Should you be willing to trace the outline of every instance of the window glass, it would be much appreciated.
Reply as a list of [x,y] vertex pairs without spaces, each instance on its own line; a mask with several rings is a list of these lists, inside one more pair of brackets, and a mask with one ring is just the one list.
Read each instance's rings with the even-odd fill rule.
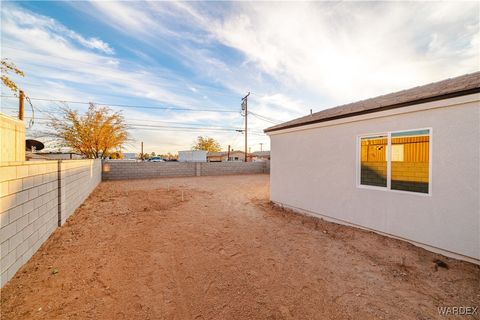
[[361,161],[361,168],[360,183],[363,185],[387,187],[387,147],[388,139],[386,135],[381,135],[383,136],[367,137],[361,138],[361,149],[360,153]]
[[429,193],[429,155],[430,131],[428,130],[422,130],[398,132],[391,134],[391,186],[391,190],[400,190],[424,193]]

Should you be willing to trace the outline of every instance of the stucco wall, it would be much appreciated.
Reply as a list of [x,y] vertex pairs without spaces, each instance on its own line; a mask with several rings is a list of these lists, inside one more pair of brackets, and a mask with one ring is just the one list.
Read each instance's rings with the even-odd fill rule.
[[[470,97],[410,107],[400,111],[386,112],[342,120],[335,123],[325,123],[284,133],[280,132],[271,135],[271,200],[297,210],[319,215],[332,220],[371,229],[411,241],[448,255],[476,262],[480,259],[480,109],[478,94]],[[356,142],[357,135],[432,127],[432,195],[367,189],[357,187],[356,178],[358,152]],[[461,104],[448,107],[456,102]]]
[[0,162],[11,161],[25,161],[25,127],[23,121],[1,114],[0,115]]

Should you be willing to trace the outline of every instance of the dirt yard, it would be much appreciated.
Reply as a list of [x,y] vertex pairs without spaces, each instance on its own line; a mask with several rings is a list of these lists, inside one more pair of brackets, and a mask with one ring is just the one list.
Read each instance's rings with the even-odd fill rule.
[[[409,319],[453,319],[439,315],[437,306],[480,306],[480,267],[439,256],[409,244],[367,232],[284,211],[268,204],[268,175],[241,176],[188,178],[103,182],[67,223],[56,231],[35,255],[1,291],[1,319]],[[434,258],[446,262],[449,268],[434,268]],[[475,316],[462,319],[480,319],[478,310]]]

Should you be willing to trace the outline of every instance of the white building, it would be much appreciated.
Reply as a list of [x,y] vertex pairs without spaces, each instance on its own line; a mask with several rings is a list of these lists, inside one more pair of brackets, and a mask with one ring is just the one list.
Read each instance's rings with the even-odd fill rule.
[[207,151],[201,150],[187,150],[185,151],[179,151],[178,154],[178,161],[181,162],[206,162],[207,160]]
[[322,217],[327,220],[371,230],[386,235],[405,240],[432,251],[480,264],[480,72],[329,109],[266,129],[266,133],[270,136],[272,157],[270,195],[273,202],[297,211]]

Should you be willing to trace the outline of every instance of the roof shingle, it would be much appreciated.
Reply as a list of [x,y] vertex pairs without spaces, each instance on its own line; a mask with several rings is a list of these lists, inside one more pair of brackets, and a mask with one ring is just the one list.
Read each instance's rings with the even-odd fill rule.
[[267,128],[264,132],[269,132],[311,124],[359,115],[369,113],[377,112],[432,101],[480,92],[480,72],[468,74],[421,86],[360,101],[343,105],[328,109]]

